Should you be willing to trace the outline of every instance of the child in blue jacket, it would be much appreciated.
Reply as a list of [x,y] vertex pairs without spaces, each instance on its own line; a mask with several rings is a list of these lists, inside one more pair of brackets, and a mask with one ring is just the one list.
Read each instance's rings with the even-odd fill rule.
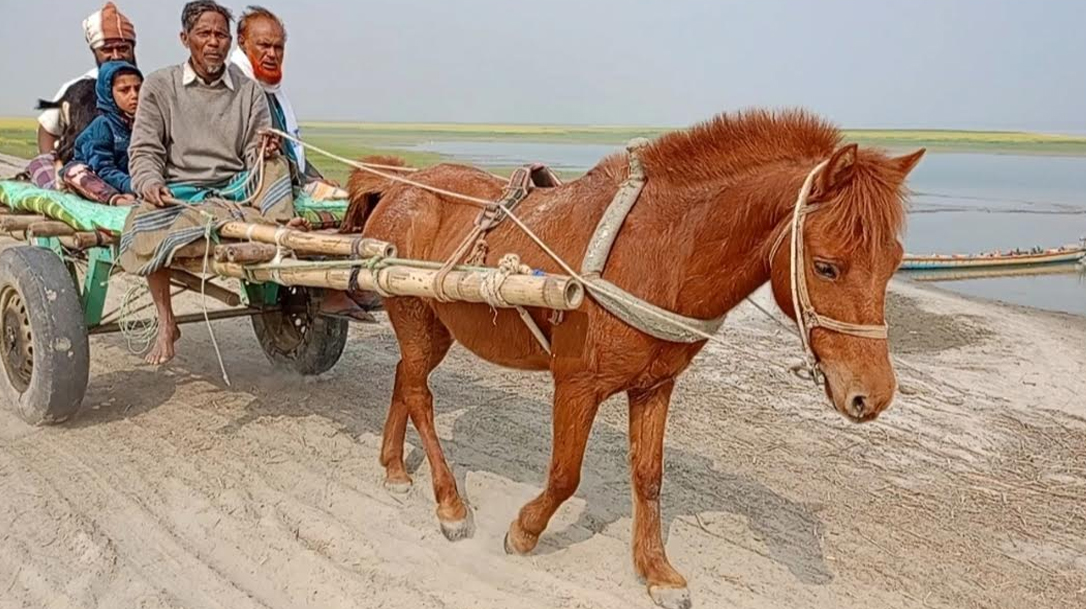
[[78,137],[75,142],[73,159],[61,172],[65,184],[86,199],[113,205],[133,204],[135,200],[129,168],[128,151],[140,89],[143,79],[141,72],[133,64],[123,61],[109,61],[100,67],[96,85],[98,115]]

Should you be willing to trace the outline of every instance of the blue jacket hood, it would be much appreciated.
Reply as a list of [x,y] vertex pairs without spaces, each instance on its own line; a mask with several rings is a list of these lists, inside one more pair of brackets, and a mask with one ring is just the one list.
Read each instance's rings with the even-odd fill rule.
[[142,80],[143,75],[135,65],[125,61],[110,61],[104,63],[100,66],[96,84],[97,108],[111,115],[121,116],[123,114],[113,98],[112,88],[114,80],[119,73],[124,72],[138,74]]

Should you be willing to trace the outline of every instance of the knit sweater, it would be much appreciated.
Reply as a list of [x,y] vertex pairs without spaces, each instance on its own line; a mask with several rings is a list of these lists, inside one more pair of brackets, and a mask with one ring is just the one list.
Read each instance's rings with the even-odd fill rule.
[[270,114],[264,92],[257,84],[245,77],[235,66],[228,65],[221,79],[206,84],[187,63],[163,68],[149,75],[142,85],[129,152],[133,188],[138,194],[151,186],[180,183],[209,187],[220,186],[244,170],[253,167],[259,153],[260,130],[271,126]]

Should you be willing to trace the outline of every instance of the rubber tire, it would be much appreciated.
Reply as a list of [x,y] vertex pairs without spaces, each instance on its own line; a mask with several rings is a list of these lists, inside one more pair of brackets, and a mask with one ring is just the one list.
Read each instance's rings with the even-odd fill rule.
[[[313,376],[321,374],[333,368],[342,356],[348,336],[349,325],[347,320],[327,317],[315,314],[316,307],[307,289],[297,287],[291,288],[283,287],[279,289],[281,310],[255,315],[251,318],[254,331],[267,358],[276,369],[289,370],[304,376]],[[296,319],[301,319],[306,331],[300,336],[292,323]]]
[[[8,407],[13,407],[22,419],[33,426],[61,423],[77,413],[85,396],[89,377],[89,342],[82,308],[75,284],[61,258],[50,250],[32,246],[17,246],[0,251],[0,296],[10,289],[21,298],[29,322],[32,369],[29,382],[24,389],[13,383],[8,371],[9,359],[3,351],[7,342],[0,337],[0,400]],[[0,332],[4,331],[4,323],[0,319]]]

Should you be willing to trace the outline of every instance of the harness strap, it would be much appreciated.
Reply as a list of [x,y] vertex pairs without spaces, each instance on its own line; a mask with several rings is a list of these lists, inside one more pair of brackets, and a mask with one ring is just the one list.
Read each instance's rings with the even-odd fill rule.
[[623,223],[637,201],[646,181],[646,177],[643,165],[637,155],[638,150],[648,145],[648,140],[644,138],[631,139],[626,148],[628,155],[629,171],[627,179],[622,183],[600,220],[587,247],[581,270],[581,274],[588,279],[598,278],[602,273]]
[[581,272],[585,281],[602,289],[592,291],[594,299],[600,306],[629,325],[655,338],[678,343],[694,343],[706,340],[704,335],[713,335],[723,324],[727,316],[709,320],[687,317],[658,307],[636,296],[601,278],[605,266],[615,242],[625,220],[637,202],[647,180],[643,164],[637,154],[638,150],[650,143],[644,138],[634,138],[627,145],[629,171],[627,179],[621,185],[600,220],[586,250]]

